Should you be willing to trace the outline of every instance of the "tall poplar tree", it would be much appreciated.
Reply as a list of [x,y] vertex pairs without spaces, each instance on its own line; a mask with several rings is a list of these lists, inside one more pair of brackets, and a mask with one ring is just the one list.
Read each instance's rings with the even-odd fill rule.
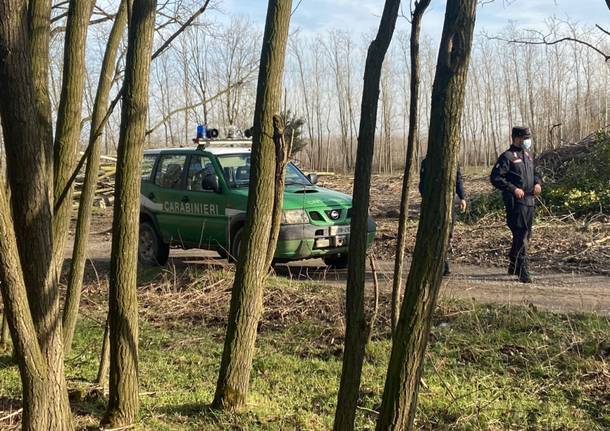
[[377,431],[402,430],[412,430],[416,411],[419,385],[432,318],[441,282],[444,258],[448,244],[460,141],[460,126],[464,103],[464,97],[475,22],[476,0],[448,0],[433,87],[427,160],[430,173],[425,180],[422,207],[414,254],[411,265],[400,315],[392,340],[392,350],[385,385],[383,399],[377,426]]
[[254,117],[251,169],[246,223],[232,292],[228,324],[220,371],[213,403],[213,407],[233,410],[243,406],[246,400],[255,345],[257,328],[263,308],[263,291],[277,239],[278,215],[281,215],[281,205],[283,181],[275,181],[284,177],[278,169],[285,160],[285,149],[278,148],[283,130],[279,114],[285,57],[291,11],[291,0],[269,0],[261,57]]
[[367,324],[364,308],[365,273],[371,174],[380,87],[382,65],[393,35],[400,4],[400,0],[386,0],[377,36],[371,43],[368,50],[365,66],[354,183],[350,240],[348,256],[348,271],[346,297],[346,330],[342,372],[334,425],[335,430],[353,430],[365,350],[370,329]]
[[136,419],[139,405],[138,392],[138,313],[137,290],[137,259],[140,201],[140,173],[147,121],[149,77],[156,10],[156,0],[134,0],[128,15],[128,40],[119,142],[118,146],[110,275],[109,303],[110,359],[109,401],[102,423],[112,428],[132,426]]

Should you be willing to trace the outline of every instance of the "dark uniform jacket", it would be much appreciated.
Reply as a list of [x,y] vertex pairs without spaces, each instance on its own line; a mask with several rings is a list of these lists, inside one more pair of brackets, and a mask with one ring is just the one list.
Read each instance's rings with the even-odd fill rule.
[[[517,205],[534,206],[534,185],[542,183],[535,170],[533,157],[530,152],[516,146],[512,145],[509,149],[500,155],[491,173],[490,178],[491,183],[498,189],[502,191],[504,201],[508,206],[509,201]],[[525,198],[517,200],[514,196],[514,190],[520,187],[525,193]]]
[[[455,193],[456,193],[460,200],[465,200],[465,195],[463,179],[458,165],[457,169],[456,180],[456,189]],[[424,179],[426,175],[427,167],[427,158],[424,158],[421,164],[420,171],[420,175],[419,190],[420,194],[423,194],[423,189]]]

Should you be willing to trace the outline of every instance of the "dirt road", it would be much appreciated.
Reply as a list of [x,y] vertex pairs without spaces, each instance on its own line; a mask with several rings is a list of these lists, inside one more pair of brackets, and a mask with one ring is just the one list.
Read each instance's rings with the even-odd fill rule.
[[[610,276],[571,274],[552,272],[533,272],[534,284],[524,285],[506,274],[504,267],[497,267],[466,265],[452,265],[452,275],[446,278],[443,284],[441,295],[447,298],[472,299],[484,303],[498,303],[520,305],[533,305],[539,308],[555,311],[588,311],[610,316]],[[278,275],[303,280],[318,280],[344,287],[346,275],[345,270],[328,270],[321,260],[308,260],[275,267]],[[226,264],[224,260],[218,258],[216,253],[199,250],[172,250],[170,263],[177,266],[195,265]],[[111,241],[108,232],[93,233],[89,245],[89,257],[97,266],[98,271],[109,263]],[[382,290],[390,290],[392,281],[393,264],[391,260],[378,261],[378,273]],[[367,267],[367,281],[372,282],[371,270]]]
[[[532,305],[541,309],[553,311],[588,311],[610,316],[610,276],[569,274],[548,272],[533,272],[534,283],[528,285],[516,281],[516,277],[507,276],[505,268],[495,267],[483,267],[467,265],[452,265],[452,274],[444,279],[441,294],[444,298],[471,299],[484,303],[497,303],[519,305]],[[321,262],[312,260],[298,263],[291,263],[286,271],[279,270],[282,275],[303,279],[321,279],[343,286],[345,279],[345,271],[327,271]],[[391,289],[393,270],[393,261],[383,261],[377,263],[381,289]],[[367,280],[372,283],[372,274],[367,267]]]

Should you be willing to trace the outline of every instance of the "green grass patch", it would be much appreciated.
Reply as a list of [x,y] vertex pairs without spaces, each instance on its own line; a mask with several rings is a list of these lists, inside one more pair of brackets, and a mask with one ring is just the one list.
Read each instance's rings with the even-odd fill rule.
[[[464,302],[444,302],[437,307],[419,400],[418,430],[494,430],[517,429],[540,430],[602,430],[610,428],[610,373],[608,369],[610,323],[606,318],[589,314],[555,314],[524,307],[490,306]],[[341,291],[338,287],[310,282],[289,282],[281,278],[272,278],[266,294],[267,309],[260,327],[248,406],[244,411],[233,414],[210,411],[208,406],[213,396],[222,349],[224,326],[217,317],[195,318],[192,312],[181,315],[171,312],[173,302],[161,296],[168,309],[167,320],[142,318],[140,344],[141,413],[139,428],[145,430],[325,430],[331,428],[340,375],[342,346]],[[373,429],[381,399],[390,346],[386,328],[379,326],[367,350],[357,421],[358,429]],[[94,319],[80,319],[72,355],[65,362],[70,388],[80,388],[85,394],[96,374],[102,328]],[[104,408],[104,398],[84,395],[73,405],[80,428],[96,426]],[[17,399],[21,396],[18,372],[9,355],[0,355],[0,397]],[[188,292],[206,289],[194,283],[187,292],[177,290],[175,301]],[[225,308],[203,308],[201,313],[225,313]],[[142,296],[142,308],[152,308],[150,296]],[[388,303],[382,300],[382,318]],[[158,295],[167,295],[161,288]]]

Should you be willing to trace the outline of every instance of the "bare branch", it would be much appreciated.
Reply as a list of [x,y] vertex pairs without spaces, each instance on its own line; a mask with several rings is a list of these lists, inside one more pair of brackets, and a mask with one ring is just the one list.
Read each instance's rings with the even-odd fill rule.
[[[199,16],[206,10],[210,0],[206,0],[203,6],[198,10],[175,32],[169,38],[159,49],[155,51],[151,57],[151,61],[155,60],[164,50],[168,48],[172,41],[177,37]],[[56,209],[60,206],[71,188],[73,183],[88,157],[91,151],[91,145],[88,145],[66,185],[60,196],[58,198],[55,204]],[[104,117],[90,142],[95,141],[101,134],[108,121],[124,92],[124,88],[123,85],[112,101]]]
[[146,135],[148,135],[165,123],[168,119],[177,114],[185,111],[193,109],[211,102],[230,91],[234,88],[238,87],[244,84],[244,81],[239,81],[228,87],[210,98],[191,105],[178,108],[170,112],[152,127],[146,131]]
[[[540,40],[514,39],[507,39],[499,37],[486,37],[490,40],[494,40],[503,41],[510,44],[533,45],[543,45],[550,46],[558,44],[565,42],[572,42],[576,43],[581,44],[589,48],[603,56],[606,62],[610,61],[610,55],[602,51],[597,47],[585,41],[571,37],[562,37],[558,39],[552,40],[548,40],[548,36],[536,31],[532,31],[532,32],[540,34],[541,38]],[[610,0],[606,1],[610,2]]]
[[297,11],[303,0],[299,0],[297,4],[293,9],[291,13],[291,16]]
[[183,32],[191,23],[207,9],[210,0],[206,0],[203,6],[198,10],[171,36],[168,39],[160,48],[156,50],[152,56],[152,60],[153,60],[166,50],[173,40]]
[[[600,26],[601,25],[596,24],[596,28],[597,28],[604,33],[610,36],[610,31],[607,30]],[[606,0],[609,1],[610,1],[610,0]]]

